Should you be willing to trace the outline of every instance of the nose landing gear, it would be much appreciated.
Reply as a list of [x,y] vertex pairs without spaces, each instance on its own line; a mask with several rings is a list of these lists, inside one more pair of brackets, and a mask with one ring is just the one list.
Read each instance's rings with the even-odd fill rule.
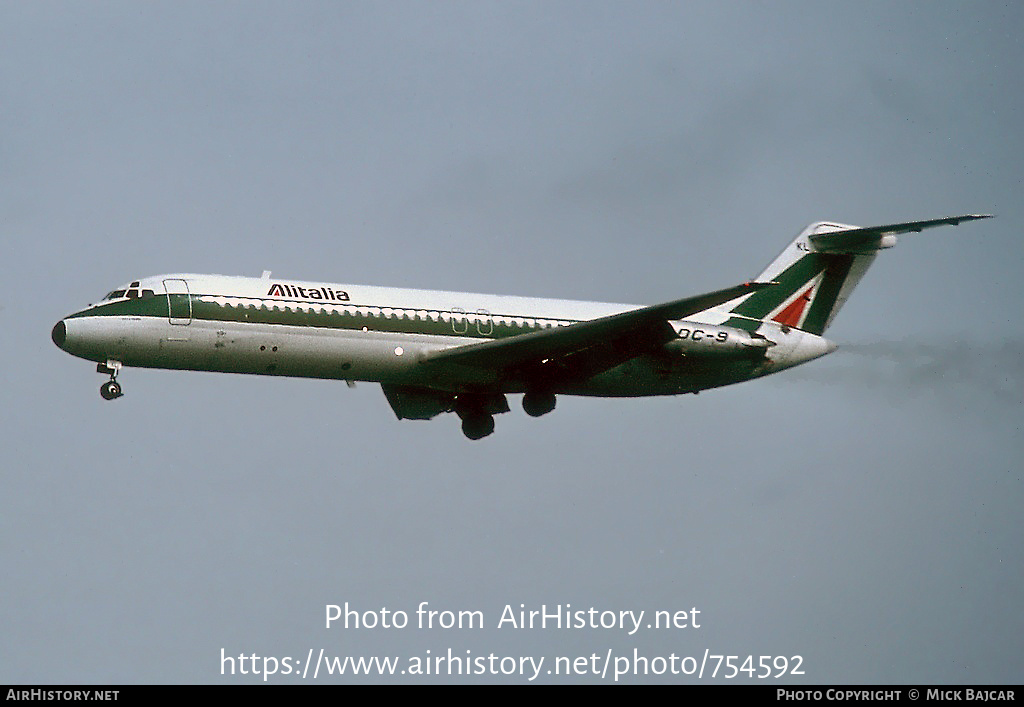
[[112,400],[121,397],[123,394],[121,386],[116,380],[117,375],[122,365],[119,361],[109,360],[105,363],[101,363],[97,365],[97,372],[110,375],[110,380],[102,384],[100,388],[100,395],[105,400]]
[[120,384],[113,380],[111,380],[101,385],[100,390],[100,395],[106,400],[112,400],[122,396],[123,394]]

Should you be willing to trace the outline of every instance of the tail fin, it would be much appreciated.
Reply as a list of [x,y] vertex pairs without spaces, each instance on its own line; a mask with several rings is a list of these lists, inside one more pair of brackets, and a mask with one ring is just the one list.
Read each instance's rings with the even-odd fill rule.
[[775,281],[778,285],[754,293],[732,309],[727,324],[751,331],[767,320],[820,335],[828,328],[880,250],[895,246],[898,234],[914,232],[941,225],[956,225],[961,222],[991,217],[987,215],[966,215],[926,221],[920,221],[865,228],[829,222],[819,222],[809,225],[754,281]]

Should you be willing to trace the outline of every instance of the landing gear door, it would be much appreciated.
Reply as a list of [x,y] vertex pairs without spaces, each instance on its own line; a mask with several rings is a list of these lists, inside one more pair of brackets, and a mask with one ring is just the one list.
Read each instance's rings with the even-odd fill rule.
[[190,324],[192,319],[192,310],[190,294],[186,281],[179,279],[164,279],[164,284],[168,300],[170,324],[185,326]]

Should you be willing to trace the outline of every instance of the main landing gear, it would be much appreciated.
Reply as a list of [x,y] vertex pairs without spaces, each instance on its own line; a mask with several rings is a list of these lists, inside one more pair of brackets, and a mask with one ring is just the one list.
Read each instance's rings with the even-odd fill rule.
[[466,437],[472,440],[479,440],[493,433],[495,429],[494,415],[509,412],[509,407],[505,396],[501,394],[481,394],[465,393],[457,396],[455,401],[454,410],[462,420],[462,430]]
[[522,401],[522,405],[525,412],[532,417],[539,417],[553,411],[556,405],[556,397],[553,393],[537,391],[532,391],[525,394]]
[[123,394],[122,389],[116,378],[119,371],[122,365],[119,361],[109,360],[105,363],[99,363],[97,366],[97,372],[110,375],[110,380],[102,384],[100,388],[100,395],[105,400],[112,400],[121,397]]
[[466,437],[472,440],[478,440],[493,433],[495,428],[495,421],[493,415],[485,412],[475,412],[462,417],[462,430]]

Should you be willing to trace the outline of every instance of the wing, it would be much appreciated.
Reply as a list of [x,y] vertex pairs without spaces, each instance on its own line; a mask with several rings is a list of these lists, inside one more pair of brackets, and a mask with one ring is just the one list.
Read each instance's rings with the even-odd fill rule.
[[593,375],[662,345],[676,336],[674,329],[667,323],[671,320],[678,320],[749,294],[775,283],[749,283],[738,286],[560,327],[446,349],[429,354],[421,361],[425,365],[453,364],[496,371],[506,376],[517,375],[536,380],[547,375],[562,380]]
[[905,233],[919,232],[925,229],[945,225],[957,225],[962,222],[990,218],[989,214],[970,214],[959,216],[862,228],[851,228],[826,232],[809,236],[817,251],[826,253],[855,251],[867,247],[874,250],[879,240],[885,236],[892,236]]

